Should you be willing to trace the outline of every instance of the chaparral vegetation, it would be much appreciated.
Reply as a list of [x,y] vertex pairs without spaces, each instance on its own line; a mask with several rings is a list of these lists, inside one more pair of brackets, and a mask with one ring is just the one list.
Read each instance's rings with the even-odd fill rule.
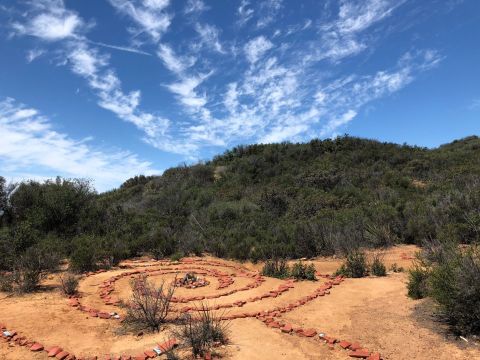
[[[229,272],[197,266],[183,259],[208,254],[213,257],[260,264],[257,273],[238,268],[235,276],[256,279],[233,292],[258,288],[267,277],[282,284],[270,292],[234,302],[233,308],[275,297],[295,286],[316,289],[297,303],[278,308],[288,311],[329,293],[329,289],[347,279],[374,275],[379,279],[404,270],[395,263],[385,264],[383,253],[394,245],[414,245],[422,249],[408,273],[408,295],[413,299],[430,298],[436,305],[435,310],[456,336],[480,335],[480,139],[474,136],[430,149],[343,136],[332,140],[316,140],[299,144],[287,143],[263,145],[239,146],[206,162],[167,169],[161,176],[137,176],[128,180],[117,189],[98,194],[87,179],[58,179],[44,182],[30,181],[11,183],[0,177],[0,291],[10,293],[36,292],[49,274],[69,269],[60,276],[61,291],[72,300],[71,305],[93,316],[122,318],[116,313],[96,312],[79,304],[82,276],[90,276],[106,269],[116,269],[127,259],[148,255],[165,268],[152,268],[163,276],[181,270],[185,276],[155,284],[138,271],[131,274],[132,295],[123,305],[127,308],[124,321],[128,328],[156,332],[175,324],[172,334],[189,344],[193,355],[209,356],[214,347],[226,343],[227,331],[223,320],[254,317],[285,333],[294,331],[289,324],[268,313],[244,313],[221,317],[213,312],[230,306],[211,304],[202,310],[194,307],[177,308],[178,303],[222,297],[232,294],[206,295],[184,300],[177,298],[175,287],[184,291],[202,291],[212,286],[212,276],[218,278],[220,290],[235,282]],[[327,276],[320,273],[313,262],[318,255],[342,259],[334,275]],[[123,303],[110,297],[115,285],[125,274],[102,279],[102,299],[109,305]],[[316,336],[317,330],[306,328],[297,333],[305,337]],[[167,352],[174,348],[171,341]],[[221,263],[227,269],[234,266]]]

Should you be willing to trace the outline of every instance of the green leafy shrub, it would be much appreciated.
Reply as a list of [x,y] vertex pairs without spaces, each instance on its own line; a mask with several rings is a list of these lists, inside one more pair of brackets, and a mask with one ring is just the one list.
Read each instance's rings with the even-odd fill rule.
[[371,273],[376,276],[382,277],[387,275],[385,263],[384,265],[382,257],[380,254],[375,254],[374,253],[373,258],[371,265]]
[[12,292],[13,290],[13,278],[12,274],[8,273],[9,274],[5,273],[6,274],[0,274],[0,292]]
[[28,248],[26,252],[17,258],[14,265],[14,269],[12,275],[13,289],[19,292],[31,292],[36,290],[41,280],[45,277],[47,272],[58,267],[58,257],[54,254],[50,253],[38,246],[33,246],[35,247]]
[[288,265],[286,259],[274,259],[272,260],[267,260],[264,265],[262,269],[262,275],[272,277],[279,278],[283,279],[288,277],[290,273],[290,270]]
[[316,270],[314,265],[313,264],[307,265],[300,261],[299,261],[295,263],[294,263],[290,271],[290,276],[298,280],[308,280],[312,281],[316,280],[316,275],[315,277]]
[[171,255],[170,260],[173,262],[177,262],[181,260],[184,255],[180,252],[175,252],[175,253]]
[[79,272],[85,272],[97,270],[99,266],[100,256],[100,251],[99,247],[98,242],[94,237],[88,236],[77,237],[74,241],[74,249],[70,256],[70,266],[72,271]]
[[441,253],[431,265],[431,269],[428,274],[429,294],[439,305],[441,311],[451,326],[452,329],[455,333],[464,335],[473,334],[480,334],[480,248],[475,246],[466,250],[460,250],[445,243],[441,245]]
[[407,287],[408,289],[408,296],[414,299],[421,299],[428,296],[428,282],[427,284],[428,276],[428,271],[420,266],[421,265],[417,265],[409,270],[409,278]]
[[364,277],[368,275],[368,267],[365,253],[359,250],[355,250],[350,252],[347,256],[345,261],[340,268],[336,272],[337,275],[343,275],[347,277],[355,278],[359,278]]

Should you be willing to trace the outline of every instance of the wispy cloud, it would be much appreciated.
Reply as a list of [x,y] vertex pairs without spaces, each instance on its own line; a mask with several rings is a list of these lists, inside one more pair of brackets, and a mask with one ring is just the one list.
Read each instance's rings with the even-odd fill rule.
[[237,9],[238,18],[237,23],[241,26],[245,25],[253,16],[254,15],[254,11],[249,1],[247,0],[242,0],[240,5]]
[[211,49],[219,53],[225,53],[222,45],[219,39],[219,35],[220,33],[219,29],[212,25],[208,24],[203,24],[197,23],[195,26],[195,31],[199,34],[200,38],[202,44]]
[[273,47],[273,43],[262,35],[255,38],[249,41],[244,47],[245,54],[249,62],[253,64],[259,60],[265,53]]
[[203,75],[188,77],[183,77],[181,81],[166,86],[168,89],[175,94],[178,95],[180,102],[190,108],[196,108],[203,107],[207,101],[206,96],[199,95],[195,90],[210,74]]
[[170,2],[169,0],[134,0],[130,1],[122,0],[109,0],[110,3],[121,13],[129,17],[135,22],[136,26],[132,31],[132,34],[136,37],[142,34],[147,34],[153,41],[157,42],[170,26],[173,15],[166,11]]
[[[65,8],[61,0],[42,0],[38,4],[55,3],[57,7],[52,9],[47,6],[34,5],[28,16],[15,23],[16,34],[31,35],[52,43],[56,41],[63,53],[72,72],[84,79],[90,90],[97,96],[98,105],[140,129],[145,142],[159,149],[191,157],[197,156],[202,149],[250,142],[299,141],[318,136],[332,136],[347,127],[367,104],[400,91],[424,72],[438,65],[443,58],[434,50],[410,51],[388,66],[363,74],[339,65],[374,46],[376,37],[385,23],[405,1],[381,0],[327,2],[320,8],[329,13],[322,21],[302,18],[277,30],[275,22],[287,4],[277,0],[251,2],[244,0],[233,9],[238,20],[233,28],[221,28],[216,24],[204,22],[198,14],[205,10],[205,2],[191,0],[181,9],[182,15],[191,14],[186,22],[181,16],[175,16],[168,0],[109,0],[123,20],[135,39],[146,37],[149,41],[140,43],[144,46],[117,46],[90,41],[87,36],[91,23],[80,18],[78,14]],[[173,96],[175,101],[165,113],[141,107],[141,89],[127,91],[115,69],[108,48],[143,53],[145,48],[156,54],[161,63],[151,74],[167,69],[174,80],[159,80],[159,91],[168,91],[167,96]],[[67,24],[54,26],[53,30],[43,21],[34,21],[41,16],[57,18],[50,24]],[[179,42],[173,35],[172,28],[182,34]]]
[[478,98],[473,99],[468,107],[471,110],[475,110],[480,109],[480,97]]
[[13,27],[18,34],[34,36],[45,41],[56,41],[76,37],[81,29],[85,29],[85,24],[77,14],[64,8],[62,0],[40,0],[34,4],[34,9],[43,11],[32,18],[29,15],[24,22],[14,22]]
[[90,139],[76,140],[54,129],[52,122],[45,116],[40,114],[38,110],[26,106],[10,98],[0,100],[0,133],[2,133],[2,146],[0,146],[0,165],[4,174],[16,180],[24,178],[36,178],[40,179],[49,177],[53,174],[68,177],[92,178],[97,189],[101,191],[112,189],[122,183],[126,178],[140,174],[158,174],[160,170],[155,170],[150,162],[140,160],[136,155],[126,151],[111,149],[104,149],[93,146]]
[[28,51],[27,52],[26,59],[28,63],[30,63],[44,54],[45,54],[46,51],[43,49],[36,48]]
[[194,13],[198,14],[205,11],[209,9],[202,0],[188,0],[186,5],[184,9],[184,13],[186,14],[190,14]]
[[162,61],[166,68],[174,73],[179,74],[183,73],[186,69],[194,65],[197,59],[192,56],[178,56],[172,48],[167,44],[160,44],[157,53],[158,56]]
[[388,17],[393,13],[395,9],[402,5],[406,0],[367,0],[359,2],[347,1],[342,1],[336,19],[333,20],[321,26],[319,33],[321,40],[317,45],[316,60],[323,59],[329,59],[333,61],[337,61],[349,56],[355,55],[363,51],[368,47],[367,43],[359,38],[359,34]]
[[[163,142],[158,142],[157,138],[164,136],[169,125],[169,120],[156,114],[139,110],[141,92],[137,89],[126,94],[122,89],[122,84],[109,63],[109,56],[101,53],[97,49],[90,46],[91,42],[82,34],[85,30],[80,24],[67,34],[63,31],[62,36],[52,36],[51,24],[35,20],[46,18],[53,19],[52,24],[59,23],[66,17],[73,17],[78,19],[75,23],[86,24],[76,14],[64,8],[62,1],[50,0],[42,0],[32,10],[33,20],[24,25],[16,23],[15,28],[21,34],[27,33],[24,29],[28,29],[28,34],[46,40],[59,42],[63,47],[66,59],[72,71],[86,80],[88,86],[97,94],[99,106],[114,113],[118,118],[133,124],[144,133],[144,140],[150,144],[157,144],[161,150]],[[154,0],[144,1],[144,6],[153,9],[163,9],[168,5],[168,1]],[[168,146],[167,151],[172,150]],[[33,28],[31,24],[36,24]]]
[[265,0],[259,3],[259,13],[261,16],[257,22],[257,28],[265,28],[273,22],[279,20],[280,11],[283,6],[283,0]]

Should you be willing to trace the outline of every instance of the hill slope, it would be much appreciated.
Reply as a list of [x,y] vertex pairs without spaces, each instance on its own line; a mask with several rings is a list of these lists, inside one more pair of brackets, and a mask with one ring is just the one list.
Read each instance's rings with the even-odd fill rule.
[[314,140],[305,144],[288,143],[265,145],[239,146],[204,164],[171,168],[160,177],[136,177],[125,182],[120,189],[99,196],[99,202],[124,213],[141,228],[138,234],[139,248],[157,248],[158,252],[167,255],[177,250],[187,253],[207,250],[218,256],[258,259],[276,255],[298,257],[328,254],[360,245],[384,246],[395,242],[420,243],[424,238],[447,237],[468,243],[479,238],[480,226],[480,139],[476,137],[465,138],[432,150],[416,147],[386,143],[346,136],[332,140]]

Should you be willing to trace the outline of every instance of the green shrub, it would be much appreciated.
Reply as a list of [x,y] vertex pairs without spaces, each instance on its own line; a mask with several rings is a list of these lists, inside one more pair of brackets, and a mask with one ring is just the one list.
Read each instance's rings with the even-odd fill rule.
[[184,255],[182,254],[184,253],[179,252],[175,252],[175,253],[171,255],[170,260],[173,262],[177,262],[181,260]]
[[344,263],[336,272],[337,275],[343,275],[347,277],[355,278],[359,278],[364,277],[368,275],[368,267],[366,257],[364,252],[357,250],[349,252]]
[[286,260],[284,259],[275,259],[273,260],[267,260],[264,265],[262,269],[262,275],[272,277],[279,278],[283,279],[288,277],[290,273],[290,270]]
[[480,334],[480,253],[476,250],[462,256],[454,275],[454,290],[451,296],[451,300],[444,304],[440,302],[441,306],[444,306],[444,312],[448,317],[451,325],[456,333],[463,334]]
[[428,271],[421,266],[417,265],[409,270],[409,278],[407,287],[408,289],[408,296],[414,299],[421,299],[428,296],[428,286],[427,282],[428,278]]
[[100,257],[100,251],[99,247],[98,242],[94,237],[88,236],[77,237],[74,241],[74,249],[70,256],[70,267],[72,271],[79,272],[84,272],[93,271],[98,269]]
[[65,274],[60,276],[60,282],[61,288],[63,293],[68,296],[75,295],[77,292],[79,281],[78,277],[72,274]]
[[397,263],[393,263],[390,268],[390,272],[391,271],[395,273],[404,272],[404,268],[403,267],[399,267]]
[[15,260],[14,267],[12,274],[12,289],[19,292],[31,292],[36,290],[41,280],[46,276],[46,272],[58,267],[58,258],[56,255],[49,252],[39,246],[34,246],[27,249],[25,253],[20,256]]
[[387,275],[386,271],[386,267],[382,260],[382,256],[378,254],[374,254],[371,266],[371,271],[373,275],[377,276],[382,277]]
[[0,292],[12,292],[13,290],[13,278],[12,274],[8,273],[10,274],[0,274]]
[[456,334],[480,334],[480,252],[479,248],[473,248],[463,252],[457,249],[448,249],[440,261],[433,264],[429,276],[429,285],[430,295],[439,305],[442,312]]
[[290,276],[298,280],[309,280],[313,281],[317,279],[315,275],[316,271],[314,264],[306,265],[301,261],[297,261],[299,262],[294,263],[292,267],[290,272]]

